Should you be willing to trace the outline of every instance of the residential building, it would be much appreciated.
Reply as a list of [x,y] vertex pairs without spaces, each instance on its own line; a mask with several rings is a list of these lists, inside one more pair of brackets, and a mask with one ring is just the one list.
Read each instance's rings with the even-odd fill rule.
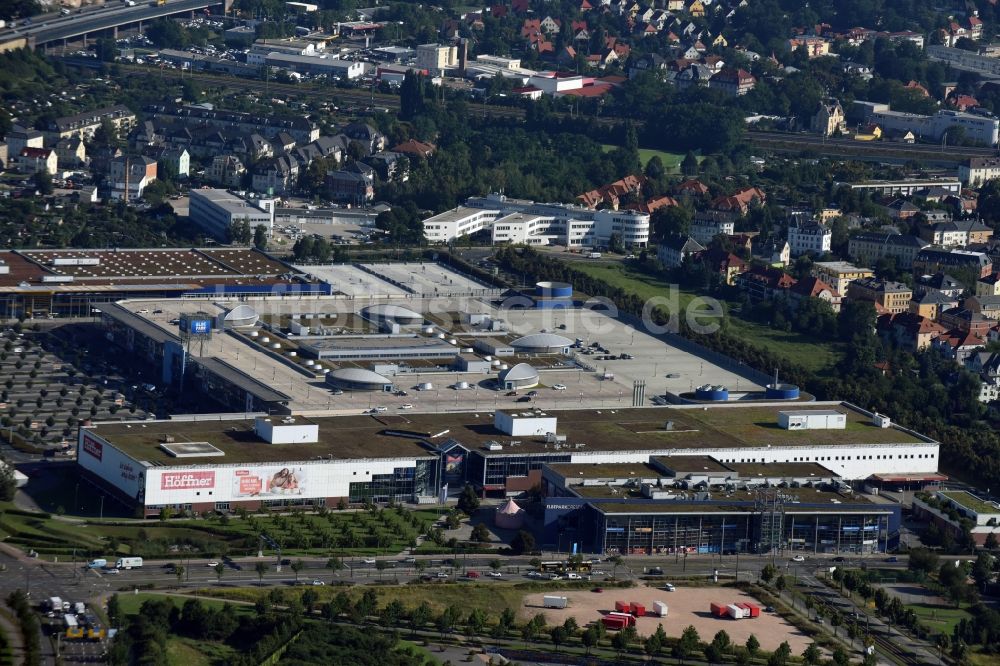
[[40,172],[45,172],[53,176],[58,173],[58,156],[55,150],[46,148],[25,147],[21,149],[15,161],[15,165],[17,169],[23,172],[32,174]]
[[831,247],[832,231],[823,225],[815,221],[810,220],[799,223],[794,223],[788,227],[788,243],[790,247],[791,256],[795,257],[809,253],[820,255],[830,251]]
[[791,260],[791,250],[788,242],[780,239],[771,238],[764,241],[759,242],[752,246],[751,256],[756,260],[760,261],[772,267],[781,268],[788,266]]
[[839,261],[835,262],[815,262],[811,270],[811,275],[820,279],[841,294],[847,293],[848,286],[851,281],[874,277],[874,272],[869,269],[856,266],[847,262]]
[[990,330],[997,325],[997,320],[989,318],[980,313],[973,312],[966,308],[958,307],[941,311],[938,322],[947,329],[970,332],[982,337],[988,336]]
[[928,247],[918,253],[913,263],[913,268],[915,272],[919,271],[930,274],[949,269],[970,269],[979,277],[985,277],[992,272],[993,262],[986,253],[963,250],[950,250]]
[[821,37],[808,36],[792,38],[788,40],[788,44],[789,50],[794,51],[800,49],[804,49],[809,59],[825,56],[829,54],[830,42]]
[[136,123],[136,115],[128,108],[122,105],[118,105],[63,117],[57,118],[48,125],[47,133],[53,141],[75,137],[85,140],[91,139],[103,123],[107,122],[122,136],[126,135]]
[[288,193],[297,183],[300,168],[298,161],[291,157],[283,155],[265,160],[256,165],[252,173],[252,187],[255,191],[271,195]]
[[982,296],[971,296],[965,299],[963,306],[973,313],[980,314],[984,317],[995,320],[1000,319],[1000,296],[990,295],[984,295]]
[[959,298],[965,290],[964,285],[955,278],[944,273],[938,273],[931,275],[920,275],[915,277],[913,290],[915,295],[918,295],[934,291],[942,294],[950,298]]
[[1000,158],[994,157],[977,157],[966,160],[959,165],[958,174],[960,180],[971,188],[978,188],[987,181],[1000,177]]
[[948,331],[945,327],[931,320],[909,312],[882,315],[878,319],[878,324],[877,328],[880,336],[887,341],[912,352],[920,351],[930,348],[934,340]]
[[890,314],[897,314],[909,311],[909,306],[912,295],[910,288],[903,283],[879,280],[875,278],[864,278],[848,283],[847,298],[854,300],[861,300],[876,303]]
[[810,123],[811,130],[824,136],[831,136],[838,133],[844,133],[846,130],[846,118],[842,107],[838,101],[833,99],[821,101],[816,112],[812,117]]
[[753,266],[744,272],[736,276],[735,283],[740,290],[746,293],[749,298],[756,301],[771,300],[779,296],[786,296],[789,289],[796,284],[796,280],[792,276],[780,269],[767,266]]
[[223,189],[191,189],[190,194],[189,215],[190,221],[214,237],[224,240],[229,240],[231,226],[237,222],[246,221],[252,229],[262,225],[271,233],[273,225],[275,202],[271,199],[264,198],[252,200],[240,197]]
[[987,243],[993,234],[993,229],[976,220],[950,220],[950,221],[921,226],[919,230],[919,236],[930,244],[946,248],[960,248],[974,244]]
[[337,201],[347,202],[356,205],[362,205],[374,199],[374,178],[370,175],[344,170],[340,170],[326,173],[326,185],[330,188],[332,198]]
[[240,159],[234,155],[227,155],[218,155],[214,157],[210,165],[205,169],[205,178],[207,181],[228,187],[239,187],[246,171],[245,167]]
[[225,111],[191,105],[186,106],[174,105],[152,105],[147,110],[154,120],[170,122],[179,127],[195,128],[202,126],[225,130],[243,132],[256,132],[264,136],[273,136],[283,131],[291,135],[299,143],[309,143],[319,138],[319,126],[304,117],[294,117],[288,118],[272,116],[257,116],[247,113],[231,111]]
[[970,356],[982,349],[986,345],[986,341],[978,335],[969,331],[957,330],[952,330],[938,337],[932,342],[932,347],[947,358],[954,360],[958,363],[963,365]]
[[109,165],[109,172],[108,179],[110,186],[110,200],[123,200],[127,202],[134,201],[141,198],[146,186],[157,178],[157,161],[144,156],[129,156],[125,155],[112,159]]
[[931,290],[920,294],[914,294],[911,298],[909,305],[908,311],[926,318],[937,321],[940,317],[942,312],[953,308],[957,308],[959,304],[958,299],[946,295],[938,291]]
[[716,89],[730,96],[741,96],[746,94],[752,90],[756,83],[756,78],[748,72],[740,68],[724,68],[723,70],[715,74],[709,78],[708,85],[710,89]]
[[59,164],[65,168],[70,167],[78,167],[87,165],[86,148],[83,140],[78,137],[74,136],[59,141],[55,146]]
[[789,304],[796,308],[805,300],[809,298],[816,298],[828,304],[834,312],[840,313],[843,297],[829,285],[818,278],[810,276],[800,280],[788,289]]
[[374,127],[366,123],[357,122],[346,125],[340,132],[353,142],[359,142],[363,147],[366,153],[370,155],[385,149],[386,145],[386,137]]
[[894,258],[900,268],[909,269],[917,255],[920,251],[929,246],[929,243],[915,236],[904,234],[880,232],[863,232],[850,237],[848,244],[848,254],[854,260],[864,264],[873,265],[881,258]]
[[690,228],[690,236],[699,243],[706,245],[717,235],[730,235],[734,234],[736,216],[730,212],[718,211],[697,211],[693,217]]
[[710,249],[697,255],[696,259],[712,273],[720,276],[723,283],[729,286],[735,286],[737,276],[744,272],[748,269],[748,264],[741,258],[733,253],[718,249]]
[[677,268],[683,265],[685,260],[692,255],[705,251],[706,248],[689,236],[679,235],[672,235],[660,241],[657,251],[657,258],[665,268]]
[[996,146],[1000,132],[1000,119],[948,109],[939,110],[936,114],[928,116],[891,110],[889,104],[863,101],[858,100],[854,102],[860,109],[866,123],[876,123],[885,130],[911,131],[918,137],[933,141],[940,141],[951,128],[961,128],[966,138],[988,146]]
[[8,148],[9,159],[17,159],[23,148],[44,148],[44,136],[40,131],[30,128],[26,128],[15,124],[8,133],[5,140]]
[[417,68],[426,70],[433,76],[437,76],[452,68],[457,67],[459,63],[458,52],[458,47],[433,43],[431,44],[417,45]]
[[987,276],[981,278],[975,283],[975,296],[1000,296],[1000,273],[994,272]]

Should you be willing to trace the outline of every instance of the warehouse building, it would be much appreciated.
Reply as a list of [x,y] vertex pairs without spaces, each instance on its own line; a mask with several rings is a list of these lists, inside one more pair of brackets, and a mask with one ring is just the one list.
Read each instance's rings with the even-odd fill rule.
[[247,222],[252,230],[259,226],[264,226],[270,236],[273,226],[275,200],[267,199],[248,200],[222,189],[192,189],[190,193],[189,215],[191,222],[213,236],[228,241],[231,227],[238,222]]
[[[201,510],[325,504],[332,502],[434,501],[444,489],[454,494],[469,482],[483,495],[502,497],[526,491],[543,484],[543,468],[548,464],[568,476],[567,463],[584,471],[592,466],[612,464],[651,465],[657,473],[641,480],[676,478],[689,458],[688,474],[708,465],[724,470],[718,475],[737,492],[748,493],[779,477],[801,484],[865,479],[873,474],[935,475],[938,461],[938,443],[902,427],[874,425],[872,414],[843,403],[819,403],[818,408],[843,412],[849,424],[846,429],[787,430],[776,427],[779,407],[728,405],[647,409],[540,411],[480,413],[382,414],[305,419],[293,416],[287,425],[310,424],[309,438],[280,444],[256,420],[238,417],[146,422],[142,424],[102,423],[81,427],[77,464],[100,484],[154,516],[164,505]],[[286,484],[279,493],[243,492],[240,476],[273,479],[279,472],[299,478],[293,493]],[[569,496],[557,500],[580,508],[590,498]],[[178,444],[188,444],[192,455],[177,455]],[[741,467],[741,465],[791,465],[787,468]],[[632,490],[641,498],[641,483]],[[219,377],[223,370],[210,368]]]

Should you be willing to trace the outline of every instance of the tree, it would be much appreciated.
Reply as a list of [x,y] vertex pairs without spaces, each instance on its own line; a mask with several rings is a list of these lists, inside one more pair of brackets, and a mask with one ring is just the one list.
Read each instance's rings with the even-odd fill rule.
[[991,551],[996,550],[998,546],[998,540],[996,534],[993,532],[988,533],[984,543],[984,548]]
[[472,540],[481,543],[488,543],[490,540],[490,532],[484,523],[478,523],[473,529],[471,535]]
[[259,585],[262,585],[262,581],[263,577],[269,570],[269,566],[264,562],[257,562],[255,565],[255,572],[257,573],[259,580]]
[[511,546],[512,551],[516,554],[521,554],[533,552],[536,548],[535,544],[535,540],[532,534],[524,530],[520,530],[516,536],[512,539]]
[[674,647],[672,654],[682,662],[689,657],[697,650],[700,643],[700,637],[697,631],[693,625],[689,625],[682,633],[680,638]]
[[561,645],[565,643],[568,638],[568,633],[564,627],[559,625],[550,630],[550,637],[554,646],[555,646],[557,653]]
[[53,193],[54,189],[52,181],[52,177],[45,168],[40,170],[36,171],[32,177],[32,182],[35,189],[38,192],[42,195],[49,195]]
[[388,568],[388,561],[380,559],[376,561],[375,565],[378,572],[379,580],[380,582],[384,571],[384,570]]
[[908,569],[920,575],[927,575],[939,567],[939,559],[937,554],[925,548],[915,548],[910,550],[908,562]]
[[300,572],[305,566],[304,562],[300,558],[291,563],[290,567],[295,575],[295,580],[297,584]]
[[581,641],[586,650],[586,654],[589,656],[592,648],[598,644],[599,638],[598,630],[596,626],[589,626],[583,633],[581,637]]
[[338,572],[344,568],[344,564],[342,560],[338,557],[334,556],[329,558],[325,566],[332,571],[334,576],[336,576]]
[[720,650],[720,652],[725,653],[729,651],[732,645],[730,636],[728,634],[725,630],[720,630],[714,636],[711,644]]
[[480,505],[480,500],[474,488],[471,484],[466,484],[463,489],[458,499],[457,508],[462,512],[470,516],[474,515]]
[[819,663],[822,656],[820,649],[816,643],[811,643],[804,651],[802,654],[802,661],[805,666],[814,666]]
[[222,562],[218,562],[213,568],[215,573],[217,577],[217,581],[221,583],[221,580],[225,571],[226,565]]
[[671,235],[687,235],[690,229],[692,217],[690,210],[684,206],[667,206],[655,210],[651,217],[651,224],[655,235],[658,240],[664,239]]
[[694,153],[689,150],[683,159],[680,165],[681,171],[685,176],[692,176],[698,174],[698,161]]
[[432,613],[430,606],[425,602],[423,602],[413,610],[410,615],[410,623],[414,633],[419,629],[424,628],[431,619]]
[[616,577],[616,572],[617,568],[623,564],[623,560],[621,556],[616,554],[612,556],[607,560],[612,566],[612,578]]
[[17,488],[17,484],[14,475],[14,469],[10,464],[0,459],[0,501],[13,501]]
[[253,233],[247,219],[241,219],[236,221],[230,226],[229,231],[230,238],[232,243],[243,245],[249,244],[253,236]]
[[180,565],[175,565],[174,570],[175,575],[177,578],[178,583],[180,583],[184,576],[185,572],[185,568]]
[[254,228],[253,239],[253,246],[260,250],[265,250],[267,247],[268,239],[267,230],[264,225],[258,225]]
[[848,653],[841,646],[837,646],[832,653],[832,660],[835,666],[849,666],[850,660]]
[[745,643],[745,647],[747,652],[751,659],[757,654],[760,648],[760,643],[755,635],[751,634],[747,639]]
[[777,575],[775,582],[775,587],[779,594],[785,590],[786,586],[786,578],[782,575]]
[[770,584],[771,580],[776,576],[777,571],[773,564],[769,563],[763,567],[760,573],[760,579],[766,584]]

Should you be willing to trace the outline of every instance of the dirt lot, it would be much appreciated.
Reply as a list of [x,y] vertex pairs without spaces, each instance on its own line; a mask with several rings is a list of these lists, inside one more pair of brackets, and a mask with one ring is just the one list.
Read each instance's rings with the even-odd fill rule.
[[586,591],[568,591],[557,593],[569,599],[569,607],[565,609],[543,609],[543,593],[526,596],[521,615],[526,618],[543,611],[549,624],[562,623],[567,617],[574,616],[581,627],[614,609],[615,600],[643,603],[650,613],[654,601],[664,601],[669,607],[668,617],[662,618],[649,616],[637,619],[637,632],[643,636],[653,634],[657,624],[662,624],[667,636],[679,636],[687,626],[694,625],[703,641],[710,641],[717,631],[724,628],[734,642],[743,644],[751,633],[756,636],[765,650],[774,650],[783,641],[788,641],[793,654],[800,654],[811,641],[797,629],[778,615],[762,612],[760,617],[736,621],[709,615],[710,602],[730,603],[744,601],[759,603],[755,599],[731,588],[687,588],[678,586],[674,593],[651,587],[639,587],[625,590],[609,589],[601,593]]

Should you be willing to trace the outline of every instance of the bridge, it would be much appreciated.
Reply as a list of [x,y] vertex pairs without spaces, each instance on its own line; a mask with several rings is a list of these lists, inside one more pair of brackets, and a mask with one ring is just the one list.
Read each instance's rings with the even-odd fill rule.
[[36,48],[77,38],[87,39],[91,35],[99,34],[110,30],[115,36],[119,27],[137,25],[142,30],[142,24],[158,18],[199,11],[212,7],[220,7],[224,11],[230,8],[232,0],[167,0],[162,4],[145,0],[135,0],[132,5],[113,0],[105,5],[85,8],[67,15],[55,14],[33,17],[30,24],[19,21],[17,26],[0,31],[0,52],[23,47]]

